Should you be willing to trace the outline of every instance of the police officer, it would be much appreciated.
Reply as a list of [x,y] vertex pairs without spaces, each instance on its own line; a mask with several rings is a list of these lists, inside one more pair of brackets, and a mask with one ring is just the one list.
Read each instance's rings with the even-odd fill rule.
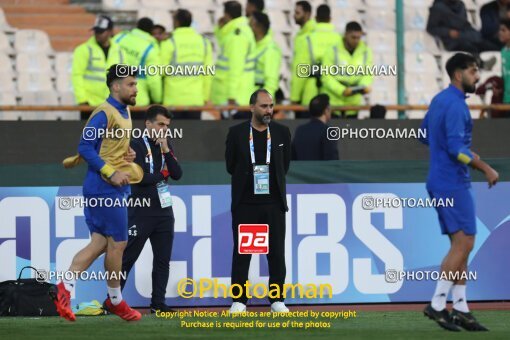
[[[170,65],[175,67],[196,66],[203,66],[203,71],[207,71],[207,66],[213,65],[212,56],[212,49],[210,41],[191,27],[192,19],[192,14],[187,10],[178,8],[173,17],[174,30],[170,37],[162,43],[161,48],[162,62],[166,65]],[[164,75],[164,89],[163,104],[166,106],[176,106],[180,105],[189,106],[201,106],[207,104],[210,98],[210,91],[212,78],[211,75],[198,75],[176,76],[172,76]],[[174,111],[174,118],[200,119],[200,112],[194,111],[180,112]]]
[[[363,94],[370,93],[373,76],[369,74],[351,75],[345,73],[336,75],[326,74],[322,76],[322,92],[330,96],[331,106],[354,105],[362,105]],[[372,50],[361,40],[362,32],[362,28],[360,24],[356,22],[349,22],[346,26],[344,37],[324,57],[324,65],[352,65],[356,67],[361,66],[368,66],[372,65]],[[351,110],[343,112],[333,112],[333,117],[337,118],[341,115],[347,118],[357,118],[357,111]]]
[[253,12],[249,24],[253,31],[256,40],[255,65],[255,84],[256,88],[265,88],[271,95],[274,98],[279,86],[281,59],[282,59],[281,52],[269,31],[270,25],[269,19],[266,14],[259,12]]
[[255,67],[253,58],[255,53],[255,41],[253,33],[248,24],[248,19],[242,15],[242,8],[240,3],[236,1],[228,1],[224,3],[224,15],[219,21],[219,26],[215,29],[215,33],[219,46],[219,53],[216,64],[216,73],[212,83],[211,93],[212,101],[215,105],[248,105],[250,96],[254,89]]
[[[144,172],[141,182],[131,187],[132,198],[141,202],[145,199],[150,199],[150,207],[128,207],[128,243],[123,256],[122,271],[128,274],[141,252],[147,240],[150,240],[153,252],[151,312],[162,311],[169,311],[170,309],[165,303],[166,288],[169,276],[169,265],[174,234],[174,219],[171,194],[167,184],[167,178],[178,180],[182,175],[182,171],[173,153],[172,146],[165,136],[171,122],[172,115],[164,106],[154,105],[147,110],[145,124],[147,130],[150,137],[142,137],[131,140],[131,147],[136,153],[135,163],[141,166]],[[126,281],[121,281],[122,289]]]
[[294,104],[309,105],[311,99],[319,93],[320,83],[320,79],[318,75],[314,75],[309,72],[303,72],[303,69],[298,66],[300,64],[308,65],[310,72],[312,65],[321,65],[324,53],[340,42],[341,36],[335,30],[334,26],[331,22],[331,12],[329,6],[323,4],[317,7],[316,20],[317,24],[312,32],[304,36],[296,41],[295,51],[292,74],[294,78],[291,82],[291,100]]
[[113,31],[113,21],[107,16],[101,15],[97,17],[93,27],[94,35],[74,50],[72,68],[72,83],[75,95],[76,103],[83,105],[97,106],[104,102],[109,94],[109,90],[106,84],[106,72],[112,64],[123,63],[123,54],[117,45],[112,43]]
[[[141,66],[141,69],[150,65],[160,65],[160,52],[157,41],[151,34],[154,25],[151,19],[147,18],[141,18],[137,23],[137,27],[129,31],[124,31],[115,36],[114,40],[121,48],[125,56],[126,64],[134,66]],[[149,74],[143,72],[139,72],[137,87],[138,87],[137,106],[145,106],[151,103],[161,103],[162,99],[162,78],[160,73],[156,72]]]
[[[293,45],[293,56],[292,63],[290,84],[291,92],[291,100],[292,98],[292,89],[297,87],[294,83],[298,81],[296,72],[297,68],[297,61],[296,56],[300,53],[296,50],[296,46],[301,46],[305,43],[301,41],[305,39],[306,35],[312,32],[316,25],[316,21],[311,17],[312,13],[312,7],[308,1],[299,1],[295,3],[294,14],[294,22],[301,27],[294,38]],[[296,112],[296,118],[307,117],[309,113],[303,112]],[[293,103],[295,104],[300,102],[299,97],[300,96],[294,95],[294,99]]]

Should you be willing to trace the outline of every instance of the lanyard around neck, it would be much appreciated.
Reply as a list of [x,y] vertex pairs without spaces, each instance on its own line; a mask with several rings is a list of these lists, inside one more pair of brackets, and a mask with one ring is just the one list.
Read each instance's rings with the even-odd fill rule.
[[[147,149],[148,153],[150,169],[150,174],[154,173],[154,165],[152,153],[150,146],[150,145],[146,136],[143,136],[143,139]],[[163,152],[161,152],[162,162],[160,171],[164,169],[164,166],[165,162]],[[160,147],[161,149],[161,144]]]
[[[266,164],[270,164],[271,152],[271,136],[269,126],[267,128],[267,141],[266,160]],[[250,135],[249,139],[250,145],[250,151],[252,164],[255,164],[254,144],[253,139],[253,129],[251,123],[250,124]]]

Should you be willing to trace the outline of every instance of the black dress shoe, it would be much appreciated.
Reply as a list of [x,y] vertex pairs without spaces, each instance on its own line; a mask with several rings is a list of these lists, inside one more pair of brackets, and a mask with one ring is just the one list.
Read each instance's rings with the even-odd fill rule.
[[446,309],[440,310],[442,311],[436,311],[429,303],[424,310],[424,315],[435,321],[438,325],[447,330],[457,332],[461,330],[451,319],[450,315]]
[[175,312],[177,311],[173,309],[165,304],[161,305],[152,305],[150,306],[151,310],[151,314],[154,313],[156,313],[156,311],[165,312]]
[[453,322],[468,331],[488,331],[488,329],[479,323],[476,319],[470,312],[466,313],[453,309],[450,315]]

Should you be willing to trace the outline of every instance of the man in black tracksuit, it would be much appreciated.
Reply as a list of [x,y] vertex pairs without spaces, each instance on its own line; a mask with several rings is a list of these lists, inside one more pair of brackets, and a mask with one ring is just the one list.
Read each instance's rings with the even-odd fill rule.
[[[142,137],[131,140],[130,146],[136,153],[135,162],[141,166],[144,171],[142,182],[131,186],[131,196],[133,201],[141,201],[150,197],[150,207],[129,207],[128,212],[128,243],[123,256],[122,271],[128,274],[141,252],[148,238],[150,240],[154,256],[153,262],[151,312],[172,310],[165,303],[166,288],[169,276],[169,264],[171,256],[174,233],[174,220],[173,210],[170,202],[167,182],[168,176],[177,181],[182,175],[182,171],[174,155],[169,141],[165,138],[160,138],[168,128],[173,117],[171,113],[163,106],[155,105],[148,108],[145,123],[147,131],[155,138]],[[124,287],[126,281],[122,281],[120,286]]]

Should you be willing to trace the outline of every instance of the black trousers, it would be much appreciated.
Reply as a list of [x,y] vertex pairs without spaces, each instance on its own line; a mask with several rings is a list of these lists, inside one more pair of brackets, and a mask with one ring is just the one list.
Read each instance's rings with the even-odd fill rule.
[[[172,216],[133,216],[130,213],[128,225],[129,230],[128,243],[123,255],[122,271],[128,274],[142,251],[147,239],[150,240],[153,252],[152,287],[152,293],[151,306],[159,306],[165,303],[166,288],[169,277],[169,266],[172,250],[172,246],[174,235],[174,224],[175,220],[172,212]],[[125,280],[121,280],[121,288],[123,289],[125,284]]]
[[[282,211],[278,204],[240,204],[232,213],[232,226],[234,243],[232,263],[231,284],[239,284],[243,289],[243,294],[238,298],[233,299],[234,302],[239,302],[246,304],[248,300],[244,285],[248,279],[248,275],[251,258],[251,254],[239,254],[238,249],[238,224],[269,224],[269,252],[267,256],[269,271],[269,284],[268,291],[271,290],[271,284],[275,284],[279,285],[281,296],[275,299],[269,298],[269,302],[284,301],[283,294],[283,287],[286,275],[285,254],[285,212]],[[232,289],[233,296],[238,296],[240,293],[238,287]]]

